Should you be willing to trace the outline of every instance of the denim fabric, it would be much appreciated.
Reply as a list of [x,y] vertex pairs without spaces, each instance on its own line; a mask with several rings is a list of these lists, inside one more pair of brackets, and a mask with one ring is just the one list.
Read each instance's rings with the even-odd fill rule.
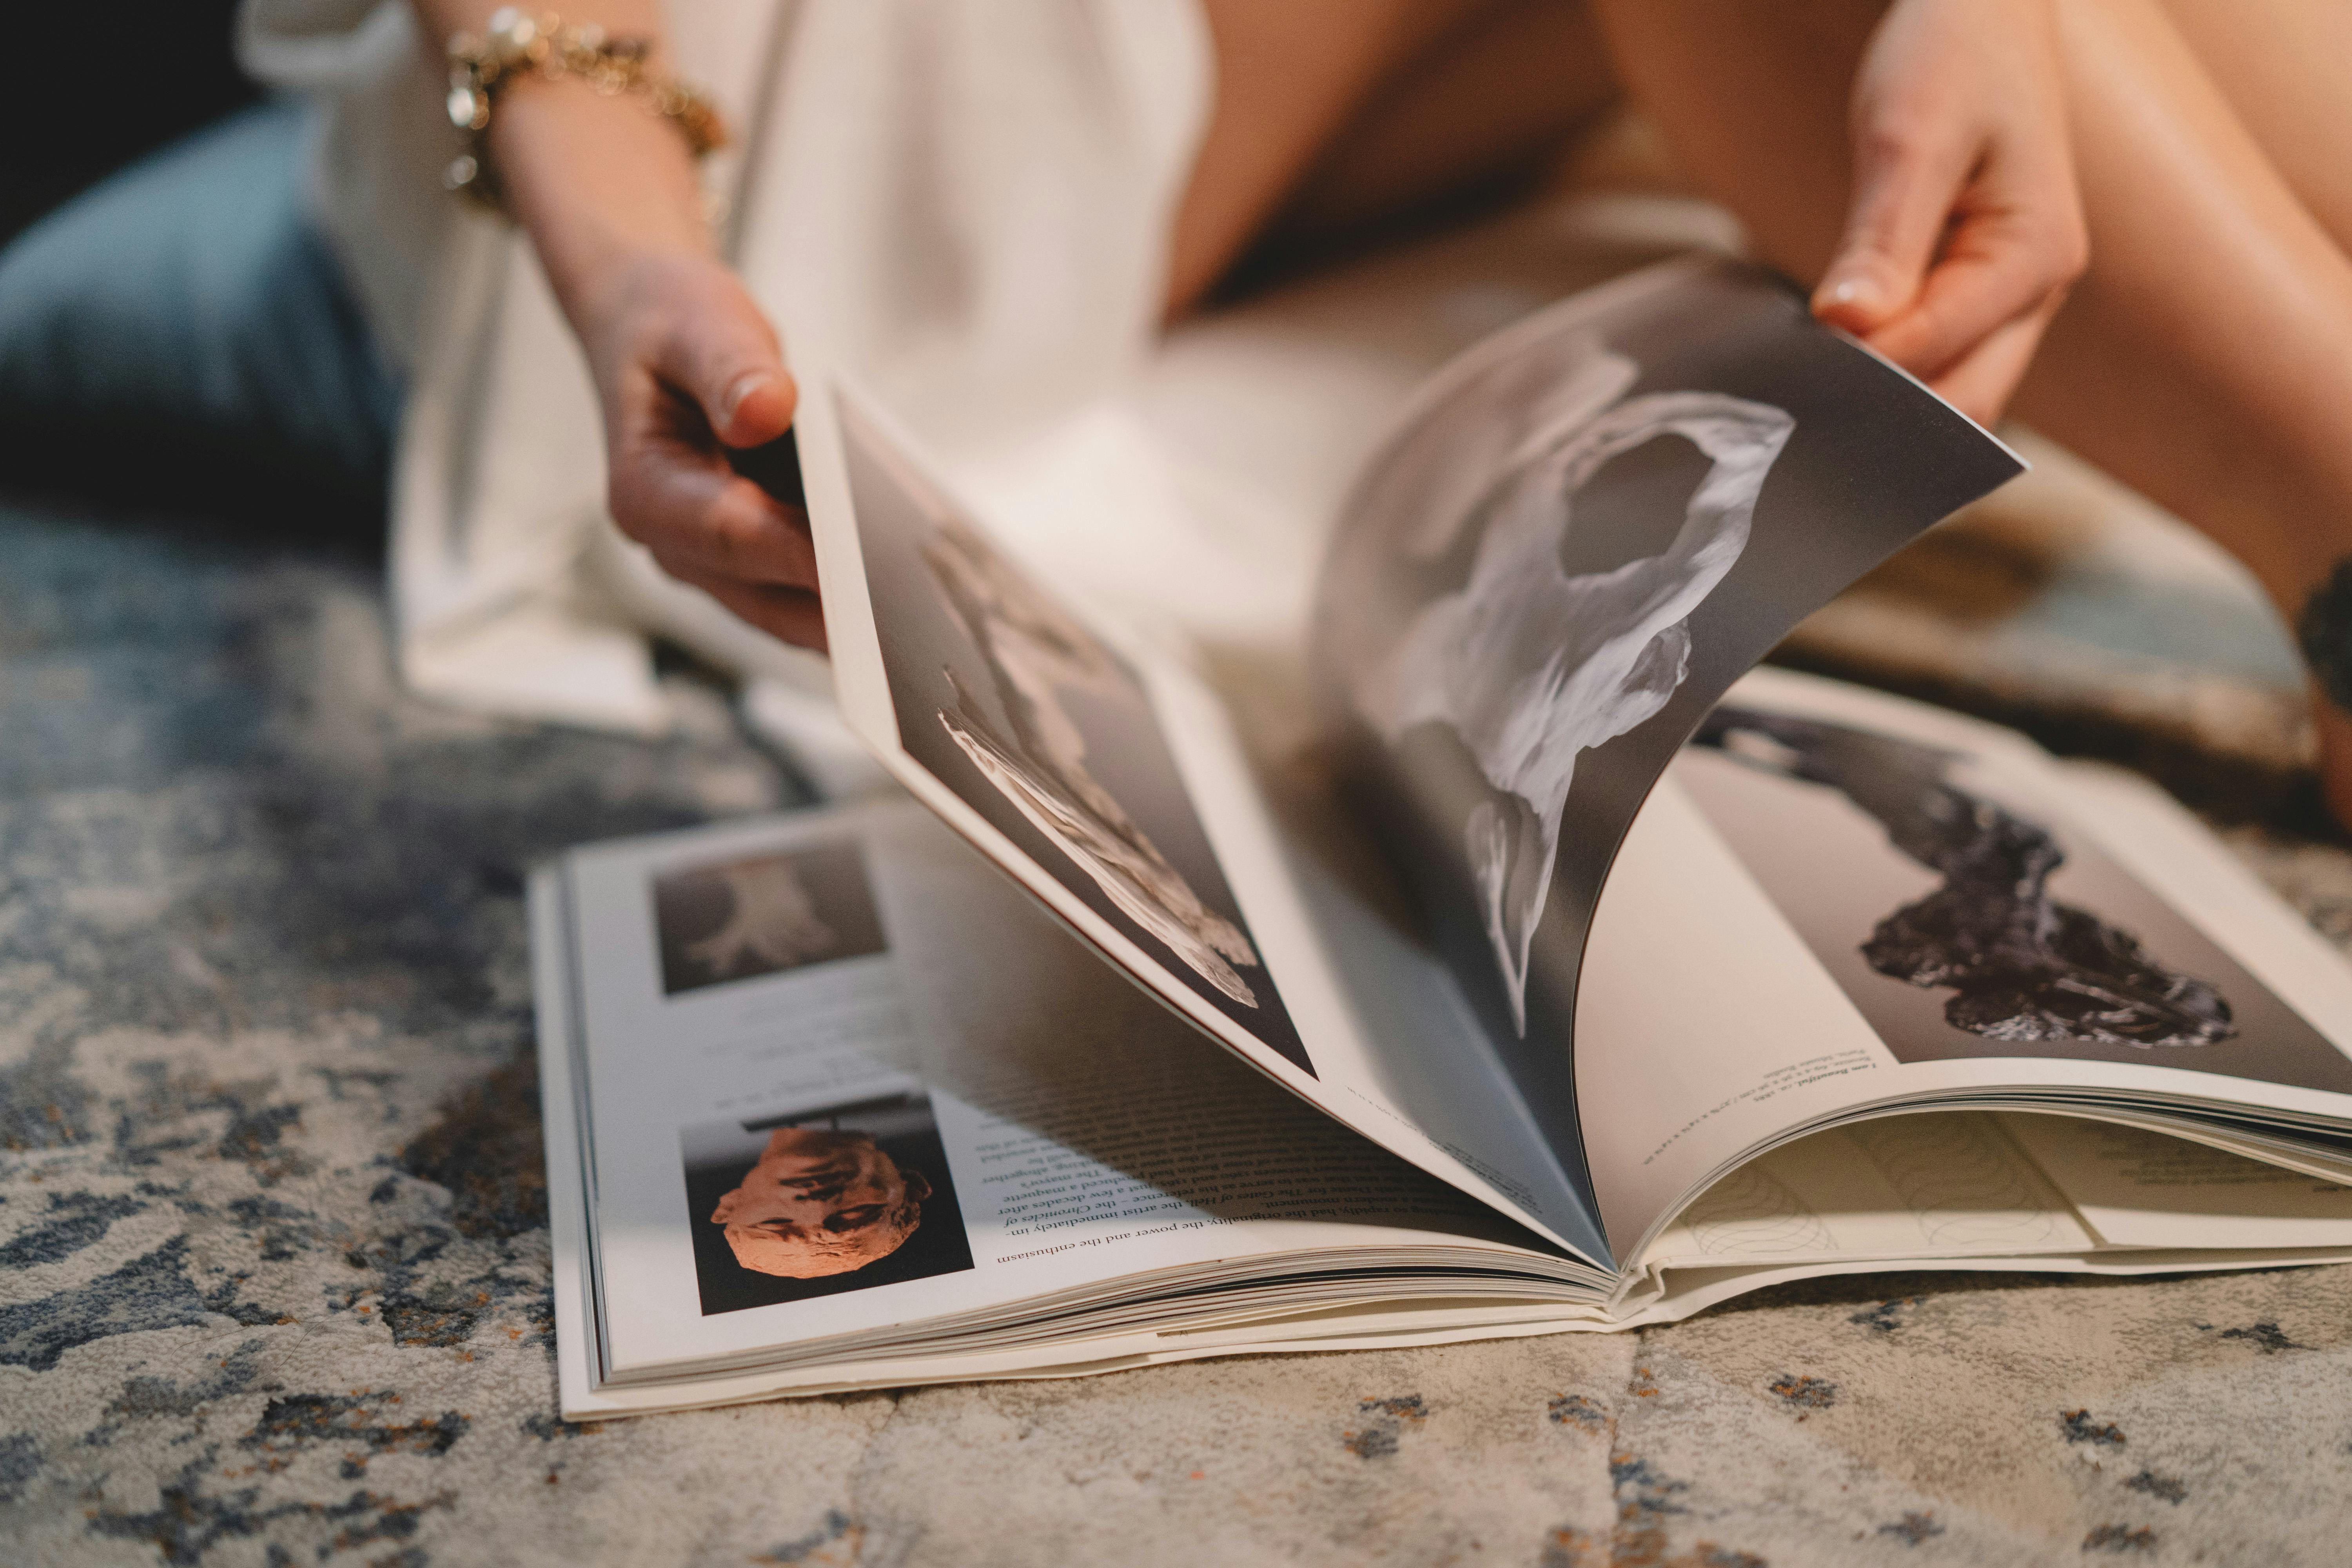
[[380,522],[399,390],[381,365],[335,258],[306,216],[302,195],[306,119],[299,106],[275,102],[244,111],[179,142],[98,185],[26,230],[0,255],[0,483],[75,491],[199,511],[341,527]]

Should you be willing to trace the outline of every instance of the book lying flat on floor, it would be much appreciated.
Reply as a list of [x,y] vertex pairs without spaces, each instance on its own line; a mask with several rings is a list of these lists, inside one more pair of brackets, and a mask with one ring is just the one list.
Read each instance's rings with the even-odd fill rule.
[[1788,1279],[1898,1267],[2135,1273],[2352,1259],[2352,970],[2169,798],[2125,773],[2053,761],[2012,732],[1851,688],[1752,667],[1796,621],[1920,531],[2019,471],[2006,448],[1898,372],[1814,323],[1781,284],[1726,264],[1675,264],[1565,301],[1475,349],[1434,377],[1373,454],[1338,522],[1300,668],[1218,666],[1067,602],[953,497],[886,411],[803,356],[799,447],[843,711],[909,798],[584,847],[537,872],[531,900],[563,1413],[573,1417],[920,1382],[1079,1373],[1205,1355],[1403,1344],[1656,1323]]

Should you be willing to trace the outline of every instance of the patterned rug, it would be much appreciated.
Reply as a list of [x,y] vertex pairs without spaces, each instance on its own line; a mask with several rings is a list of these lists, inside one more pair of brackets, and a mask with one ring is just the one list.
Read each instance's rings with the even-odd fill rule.
[[[1645,1334],[1193,1364],[1088,1380],[914,1391],[580,1426],[557,1420],[521,893],[523,868],[559,846],[793,803],[791,774],[740,735],[721,690],[683,667],[668,676],[688,722],[655,743],[458,718],[401,696],[386,667],[379,582],[356,555],[21,508],[0,511],[0,1556],[12,1563],[1221,1563],[1793,1565],[2124,1561],[2338,1563],[2352,1492],[2352,1273],[2322,1269],[2113,1285],[1989,1276],[1877,1277],[1780,1290]],[[2224,572],[2137,579],[2110,524],[2024,534],[1999,515],[1967,520],[1806,629],[1787,656],[2022,719],[2049,741],[2145,762],[2214,815],[2256,867],[2333,936],[2352,932],[2352,858],[2314,826],[2277,634]],[[2161,600],[2174,640],[2151,647],[2148,605]]]

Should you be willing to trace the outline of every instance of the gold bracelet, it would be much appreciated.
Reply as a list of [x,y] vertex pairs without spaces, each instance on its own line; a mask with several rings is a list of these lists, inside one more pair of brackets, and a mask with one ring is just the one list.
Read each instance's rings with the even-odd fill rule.
[[467,136],[467,148],[446,167],[444,186],[491,209],[502,209],[504,191],[488,159],[485,139],[495,101],[506,86],[525,77],[577,78],[603,96],[635,95],[678,130],[698,159],[728,142],[726,128],[715,107],[696,89],[649,68],[650,44],[642,37],[610,37],[595,24],[569,24],[551,12],[534,16],[516,7],[503,7],[492,15],[483,37],[459,32],[448,40],[449,85],[446,106],[450,123]]

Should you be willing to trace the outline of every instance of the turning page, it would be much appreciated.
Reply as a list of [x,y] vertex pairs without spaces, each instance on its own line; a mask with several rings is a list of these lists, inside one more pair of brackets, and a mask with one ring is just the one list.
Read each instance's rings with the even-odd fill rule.
[[[838,687],[848,722],[896,777],[1103,955],[1202,1031],[1349,1127],[1597,1262],[1610,1256],[1577,1125],[1570,1025],[1585,931],[1615,847],[1651,785],[1711,700],[1809,611],[1928,524],[2020,470],[2011,454],[1905,375],[1813,321],[1788,286],[1756,270],[1702,261],[1656,268],[1545,310],[1441,371],[1376,454],[1342,516],[1322,591],[1313,652],[1347,751],[1344,776],[1415,898],[1401,924],[1323,878],[1271,807],[1213,694],[1178,654],[1137,641],[1054,596],[936,480],[887,412],[810,365],[799,440]],[[1370,995],[1401,973],[1411,995]]]
[[[1590,1196],[1518,1115],[1507,1083],[1454,1075],[1433,1104],[1407,1103],[1377,1048],[1391,1021],[1370,1016],[1384,1000],[1353,994],[1220,703],[1180,656],[1093,621],[1052,593],[929,474],[911,439],[881,407],[835,384],[803,405],[799,441],[844,716],[892,775],[1113,965],[1199,1029],[1350,1129],[1598,1264],[1606,1253]],[[1444,1054],[1475,1028],[1441,993],[1421,1047]],[[820,372],[803,366],[811,387],[828,387]]]
[[1722,262],[1685,262],[1646,270],[1542,312],[1470,352],[1437,375],[1368,467],[1343,513],[1318,599],[1312,652],[1331,729],[1346,737],[1341,776],[1392,849],[1491,1050],[1580,1186],[1589,1192],[1572,1050],[1579,984],[1595,907],[1623,838],[1659,776],[1717,698],[1810,612],[1929,525],[2021,471],[2013,454],[1904,374],[1811,320],[1800,295],[1771,275]]

